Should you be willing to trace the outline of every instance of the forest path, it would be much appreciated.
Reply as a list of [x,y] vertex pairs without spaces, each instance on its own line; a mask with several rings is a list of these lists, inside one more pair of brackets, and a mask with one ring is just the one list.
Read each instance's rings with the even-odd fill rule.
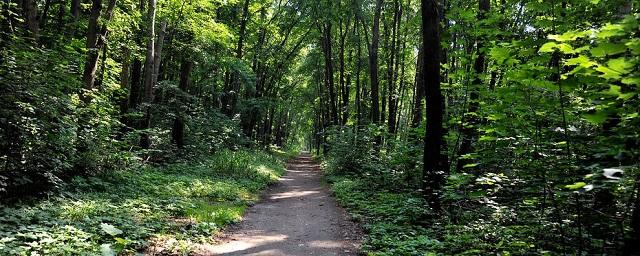
[[361,232],[357,225],[348,220],[345,213],[329,195],[329,191],[321,182],[322,173],[319,164],[314,161],[309,154],[303,154],[288,163],[286,175],[281,178],[279,183],[265,193],[261,202],[248,209],[243,221],[238,225],[232,228],[221,244],[202,247],[202,255],[268,255],[272,256],[307,255],[358,255],[359,239]]

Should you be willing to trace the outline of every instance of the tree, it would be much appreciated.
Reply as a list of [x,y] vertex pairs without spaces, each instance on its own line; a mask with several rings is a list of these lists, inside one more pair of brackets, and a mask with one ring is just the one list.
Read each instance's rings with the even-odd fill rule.
[[425,91],[426,105],[426,119],[427,117],[425,140],[423,182],[422,188],[426,199],[432,209],[437,212],[442,210],[441,199],[441,190],[448,172],[447,161],[447,157],[443,154],[442,149],[444,145],[444,132],[443,125],[444,105],[443,98],[440,86],[440,29],[437,0],[421,0],[422,26],[422,33],[424,57],[424,64],[423,79]]
[[[156,39],[155,27],[156,21],[156,0],[149,0],[148,5],[148,38],[146,60],[144,66],[144,94],[143,101],[145,105],[144,110],[143,129],[150,129],[151,125],[151,105],[153,102],[153,88],[155,85],[154,81],[156,77],[155,70],[156,59],[155,55]],[[149,131],[146,131],[142,133],[140,140],[140,146],[145,149],[148,149],[151,145],[151,141]]]
[[[94,0],[92,4],[91,13],[87,34],[86,46],[88,50],[84,68],[83,79],[85,85],[85,89],[90,90],[94,88],[96,77],[96,73],[98,66],[98,62],[100,57],[100,53],[105,45],[106,38],[108,31],[106,24],[99,24],[102,14],[102,0]],[[111,19],[116,2],[116,0],[110,0],[109,2],[103,18],[108,21]]]

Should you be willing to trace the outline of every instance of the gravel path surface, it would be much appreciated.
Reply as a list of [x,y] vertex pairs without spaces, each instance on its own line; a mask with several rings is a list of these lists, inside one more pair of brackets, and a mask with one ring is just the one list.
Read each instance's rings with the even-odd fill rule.
[[321,182],[322,173],[318,164],[307,154],[303,154],[289,162],[286,175],[280,179],[279,183],[266,192],[261,202],[248,209],[243,221],[238,225],[231,228],[221,243],[216,245],[203,246],[201,255],[268,255],[273,256],[306,255],[358,255],[358,249],[362,233],[357,225],[348,220],[344,211],[336,203],[325,186]]

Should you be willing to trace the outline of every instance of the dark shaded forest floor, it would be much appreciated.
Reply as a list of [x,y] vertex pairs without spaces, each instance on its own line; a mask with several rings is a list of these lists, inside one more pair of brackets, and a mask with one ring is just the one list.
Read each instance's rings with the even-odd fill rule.
[[286,175],[280,179],[279,183],[264,194],[263,200],[248,210],[243,222],[231,229],[229,233],[221,244],[203,247],[201,254],[208,255],[357,255],[360,239],[362,233],[356,224],[348,220],[344,211],[337,204],[334,198],[330,197],[328,189],[321,183],[322,175],[319,165],[306,153],[289,162]]

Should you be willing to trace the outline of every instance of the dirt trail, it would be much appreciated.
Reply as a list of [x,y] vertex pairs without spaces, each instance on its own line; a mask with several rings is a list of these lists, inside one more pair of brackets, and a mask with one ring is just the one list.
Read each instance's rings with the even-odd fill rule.
[[289,162],[286,175],[280,179],[279,183],[266,192],[262,201],[248,209],[243,222],[229,230],[229,234],[221,244],[203,247],[203,255],[268,255],[272,256],[307,255],[358,255],[357,249],[361,232],[357,225],[347,220],[343,209],[338,206],[327,190],[321,183],[322,174],[319,167],[308,154],[303,154]]

